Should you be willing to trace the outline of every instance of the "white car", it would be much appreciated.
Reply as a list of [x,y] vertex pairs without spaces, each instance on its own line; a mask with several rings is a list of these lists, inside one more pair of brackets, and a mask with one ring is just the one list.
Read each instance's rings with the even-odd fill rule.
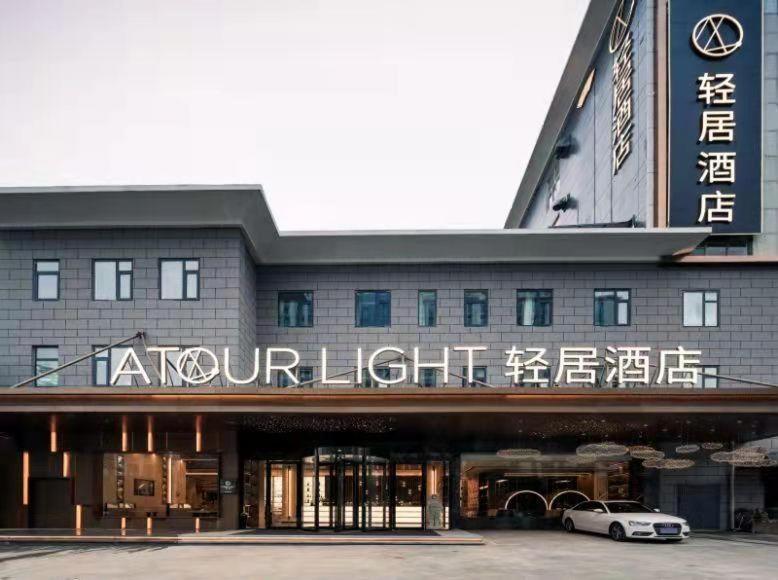
[[660,513],[638,502],[632,501],[586,501],[564,511],[562,521],[566,530],[571,533],[577,530],[607,534],[614,540],[621,541],[628,539],[653,539],[671,541],[679,541],[690,536],[690,527],[684,519]]

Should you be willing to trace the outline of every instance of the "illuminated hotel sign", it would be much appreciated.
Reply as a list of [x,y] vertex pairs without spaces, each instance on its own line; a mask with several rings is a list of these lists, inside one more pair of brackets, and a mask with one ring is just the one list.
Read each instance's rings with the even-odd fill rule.
[[[553,384],[595,384],[601,371],[606,382],[622,385],[649,385],[652,380],[651,366],[658,367],[655,384],[696,384],[699,374],[701,351],[681,347],[655,351],[657,364],[651,365],[652,348],[637,346],[607,347],[601,351],[594,347],[561,347],[558,353],[559,363]],[[261,380],[270,385],[275,372],[285,373],[292,385],[300,384],[294,372],[301,359],[299,351],[284,347],[267,348],[264,352],[264,364],[259,363],[262,354],[259,348],[254,349],[253,369],[250,376],[237,377],[230,368],[230,348],[224,348],[221,358],[214,350],[203,347],[174,348],[170,347],[146,347],[145,355],[163,385],[167,379],[167,361],[172,360],[175,371],[187,385],[207,384],[222,376],[232,386],[251,385]],[[377,383],[386,384],[419,383],[421,370],[432,369],[443,375],[443,384],[450,384],[450,360],[452,352],[461,353],[466,362],[464,372],[469,383],[474,383],[474,369],[478,364],[477,359],[489,349],[485,346],[455,346],[442,348],[436,360],[423,359],[419,346],[407,351],[394,346],[386,346],[367,352],[360,347],[356,349],[353,364],[356,381],[329,372],[327,347],[320,350],[321,385],[345,385],[361,382],[365,374]],[[547,348],[513,346],[505,352],[505,376],[514,384],[548,386],[551,382]],[[123,378],[135,378],[148,385],[153,383],[134,348],[127,348],[121,357],[109,383],[114,385]],[[395,379],[377,375],[377,368],[386,368],[396,371]]]
[[612,167],[613,175],[617,174],[628,157],[632,150],[634,105],[633,100],[633,75],[634,71],[633,56],[633,36],[630,27],[635,7],[635,0],[622,0],[615,15],[609,40],[609,52],[613,54],[612,75]]
[[672,0],[670,4],[669,48],[670,102],[670,172],[669,225],[679,227],[700,225],[713,227],[714,233],[727,234],[757,233],[761,231],[762,119],[762,0]]

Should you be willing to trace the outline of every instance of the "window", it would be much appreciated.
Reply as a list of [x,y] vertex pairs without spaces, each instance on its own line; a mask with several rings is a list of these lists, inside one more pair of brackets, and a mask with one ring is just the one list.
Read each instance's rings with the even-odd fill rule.
[[60,270],[59,260],[36,260],[34,263],[34,285],[33,292],[35,300],[59,300],[59,294]]
[[[127,347],[114,347],[114,348],[104,351],[92,357],[93,365],[93,384],[96,386],[109,386],[111,376],[116,370],[127,350]],[[122,376],[117,379],[116,385],[122,385],[127,386],[133,384],[132,376]],[[92,349],[97,350],[104,347],[105,345],[95,346]]]
[[683,325],[687,327],[714,327],[718,326],[718,316],[719,296],[718,291],[685,291],[683,294]]
[[[361,386],[367,388],[373,388],[382,386],[386,386],[386,383],[378,382],[374,381],[367,368],[363,369]],[[387,367],[374,368],[375,375],[383,381],[388,381],[391,377],[391,369]]]
[[527,387],[525,386],[536,387],[547,387],[551,385],[551,367],[544,367],[538,370],[537,376],[538,382],[534,382],[535,377],[535,373],[530,371],[525,370],[516,386]]
[[484,290],[466,290],[464,293],[464,326],[469,327],[482,327],[488,325],[488,291]]
[[436,373],[435,369],[429,368],[423,368],[419,370],[419,386],[424,387],[436,387]]
[[132,300],[132,260],[101,260],[93,261],[93,298],[96,300]]
[[313,291],[286,291],[278,293],[278,325],[281,327],[313,327]]
[[705,389],[718,388],[718,375],[719,371],[718,366],[706,366],[699,369],[697,380],[695,384],[688,383],[683,386],[687,388],[703,388]]
[[552,290],[517,290],[517,324],[520,326],[550,326],[552,323],[552,313],[553,295]]
[[[297,367],[292,371],[297,378],[298,384],[304,382],[311,381],[313,378],[313,367]],[[287,387],[296,386],[286,372],[279,370],[277,373],[277,385],[280,387]]]
[[422,327],[432,327],[436,326],[437,318],[437,292],[433,290],[420,290],[418,297],[418,325]]
[[693,255],[716,256],[744,256],[753,254],[753,242],[751,237],[739,236],[722,236],[718,237],[709,237],[690,253]]
[[160,283],[161,299],[180,300],[199,300],[200,275],[200,264],[199,259],[161,259],[160,264]]
[[[58,347],[54,346],[36,346],[33,351],[34,361],[34,367],[33,372],[34,376],[38,375],[56,368],[59,366],[59,362]],[[37,380],[34,385],[44,387],[58,386],[59,382],[58,377],[58,373],[53,373]]]
[[603,289],[594,291],[594,326],[628,326],[630,323],[630,290],[624,289]]
[[473,366],[473,382],[468,384],[467,379],[467,367],[462,367],[462,386],[483,386],[478,383],[486,383],[487,377],[487,367],[483,366]]
[[355,299],[356,303],[356,327],[386,327],[390,326],[391,314],[391,295],[389,291],[357,291]]

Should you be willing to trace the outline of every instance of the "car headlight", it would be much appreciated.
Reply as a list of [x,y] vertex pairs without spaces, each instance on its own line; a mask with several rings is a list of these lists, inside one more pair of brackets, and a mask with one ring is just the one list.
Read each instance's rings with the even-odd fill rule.
[[650,522],[640,521],[628,521],[629,526],[650,526],[651,524]]

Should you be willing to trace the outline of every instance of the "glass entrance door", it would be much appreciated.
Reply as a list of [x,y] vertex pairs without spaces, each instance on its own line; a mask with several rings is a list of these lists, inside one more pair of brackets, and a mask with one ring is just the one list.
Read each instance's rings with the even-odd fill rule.
[[295,462],[269,462],[266,468],[267,484],[267,508],[266,517],[269,528],[294,528],[298,526],[298,480],[299,464]]

